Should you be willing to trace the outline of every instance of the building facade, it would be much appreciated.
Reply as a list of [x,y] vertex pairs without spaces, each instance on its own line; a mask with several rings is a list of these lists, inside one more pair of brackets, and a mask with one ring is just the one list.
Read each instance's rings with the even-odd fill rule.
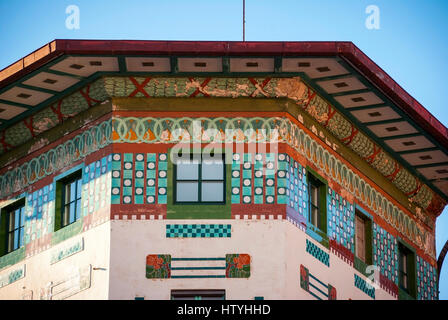
[[373,299],[438,299],[435,224],[448,199],[448,130],[351,43],[255,42],[192,42],[55,40],[0,72],[0,228],[0,299],[318,299],[322,300]]

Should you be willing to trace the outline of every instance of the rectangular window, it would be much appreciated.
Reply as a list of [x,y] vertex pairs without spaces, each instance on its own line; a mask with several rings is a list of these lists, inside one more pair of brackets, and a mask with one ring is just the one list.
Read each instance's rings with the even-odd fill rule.
[[60,181],[61,195],[61,228],[73,223],[80,219],[81,213],[81,202],[82,184],[81,171],[78,171]]
[[7,237],[7,254],[18,249],[23,246],[24,225],[25,221],[25,204],[23,200],[19,205],[16,205],[6,209],[8,221],[7,226],[8,224]]
[[225,290],[171,290],[171,300],[225,300]]
[[326,226],[325,222],[326,220],[326,188],[325,184],[308,172],[308,180],[309,188],[308,186],[309,198],[308,200],[309,204],[309,209],[308,222],[315,227],[325,232]]
[[399,284],[399,299],[415,299],[417,295],[416,268],[416,263],[415,252],[412,247],[403,242],[404,241],[399,240],[398,248],[398,252]]
[[356,256],[365,263],[366,261],[366,224],[365,220],[361,218],[357,213],[356,216],[356,227],[355,231],[356,235]]
[[225,167],[223,155],[206,156],[197,154],[195,155],[190,155],[186,161],[185,158],[176,160],[174,168],[175,203],[190,203],[225,204]]

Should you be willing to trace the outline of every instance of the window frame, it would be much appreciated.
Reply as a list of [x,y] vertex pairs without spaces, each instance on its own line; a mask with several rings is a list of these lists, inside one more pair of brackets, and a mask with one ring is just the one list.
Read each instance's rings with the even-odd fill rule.
[[[356,270],[367,276],[367,266],[373,265],[373,217],[369,214],[362,208],[358,205],[355,205],[354,220],[354,266]],[[364,230],[364,239],[365,261],[358,257],[357,250],[357,233],[356,218],[358,217],[363,220],[365,229]]]
[[[0,256],[8,255],[9,254],[15,252],[25,246],[24,242],[25,230],[26,208],[27,201],[26,196],[22,196],[15,200],[1,209],[1,231],[3,238],[0,248]],[[19,227],[12,230],[10,230],[11,216],[17,209],[21,209],[24,211],[19,214],[20,218]],[[14,234],[15,230],[19,230],[18,235],[19,239],[18,242],[19,244],[17,248],[10,250],[10,246],[11,242],[10,238],[10,234],[14,235],[12,240],[13,244],[15,240]],[[23,218],[23,225],[20,224]]]
[[[54,230],[55,232],[59,230],[74,224],[82,219],[82,209],[83,205],[82,200],[83,176],[84,168],[84,163],[77,166],[58,176],[54,180],[56,193],[55,198],[55,205]],[[66,205],[65,200],[65,186],[74,180],[80,180],[81,187],[80,194],[80,198],[75,200],[75,206],[78,199],[80,203],[79,210],[79,217],[72,222],[64,225],[64,219],[65,213],[64,213]],[[76,216],[76,208],[75,210],[75,218]]]
[[[199,158],[198,167],[198,179],[185,179],[177,180],[177,174],[178,170],[176,161],[173,162],[173,204],[176,205],[226,205],[226,184],[227,176],[225,158],[225,153],[217,153],[222,161],[223,170],[222,175],[222,179],[218,179],[210,180],[212,179],[202,180],[202,173],[203,153],[195,152],[193,153],[189,153],[190,159],[192,161]],[[177,185],[178,181],[183,182],[194,182],[198,183],[198,201],[177,201]],[[223,188],[223,192],[222,197],[223,201],[202,201],[202,184],[205,182],[218,182],[222,183]]]
[[[412,299],[416,299],[417,295],[417,274],[416,253],[415,249],[400,238],[397,238],[397,242],[398,264],[398,279],[399,299],[404,300]],[[401,281],[401,267],[402,263],[401,261],[401,257],[402,252],[406,253],[407,266],[406,264],[407,272],[407,288],[403,288]]]
[[[326,236],[328,231],[327,230],[327,195],[328,185],[326,180],[325,180],[311,168],[307,167],[308,201],[307,200],[308,209],[307,207],[308,212],[307,223],[308,226],[312,226],[316,231],[318,230]],[[318,199],[319,205],[318,222],[316,227],[311,221],[311,196],[310,187],[312,182],[314,182],[314,185],[318,187]]]

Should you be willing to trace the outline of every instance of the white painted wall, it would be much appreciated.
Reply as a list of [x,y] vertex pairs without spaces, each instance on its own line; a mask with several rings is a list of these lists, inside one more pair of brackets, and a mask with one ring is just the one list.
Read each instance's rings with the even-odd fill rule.
[[[0,271],[0,274],[6,274],[17,266],[25,264],[26,268],[25,277],[0,289],[0,300],[11,299],[17,300],[22,299],[24,294],[29,294],[32,289],[32,298],[36,300],[40,299],[41,293],[45,292],[44,297],[49,298],[47,289],[50,282],[54,284],[61,281],[65,281],[77,274],[79,269],[88,266],[104,268],[106,270],[91,270],[91,283],[90,288],[71,296],[67,299],[108,299],[109,284],[110,228],[110,220],[76,236],[68,239],[49,249],[23,260],[14,266],[11,266]],[[84,241],[84,250],[74,254],[54,264],[50,264],[52,253],[57,252],[62,248],[80,239],[81,237]],[[69,286],[76,286],[78,281],[75,277]]]
[[[309,236],[286,220],[145,220],[113,220],[111,224],[111,250],[109,299],[133,299],[137,296],[147,299],[170,299],[170,290],[175,289],[226,289],[226,299],[252,299],[256,296],[262,296],[266,299],[315,299],[309,293],[300,288],[300,278],[299,269],[301,263],[323,282],[332,284],[337,290],[337,299],[370,299],[370,297],[354,286],[354,274],[356,270],[330,252],[330,268],[306,252],[306,240]],[[246,253],[251,255],[251,277],[246,279],[146,279],[146,255],[151,254],[171,254],[173,258],[200,257],[222,257],[232,253]],[[166,224],[187,224],[189,223],[212,224],[232,224],[232,233],[230,238],[166,238]],[[376,299],[392,299],[394,298],[381,289],[376,289]]]

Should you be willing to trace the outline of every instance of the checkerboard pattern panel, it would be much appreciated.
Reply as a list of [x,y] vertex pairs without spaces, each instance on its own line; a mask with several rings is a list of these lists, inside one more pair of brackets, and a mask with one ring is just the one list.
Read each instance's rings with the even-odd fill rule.
[[328,188],[327,204],[328,208],[327,213],[328,236],[335,240],[354,253],[354,242],[355,232],[354,223],[355,215],[354,206],[344,199],[332,189]]
[[240,204],[241,198],[240,200],[241,192],[241,166],[240,155],[239,153],[235,153],[232,160],[231,187],[232,192],[231,199],[231,203],[234,204]]
[[249,204],[253,202],[252,199],[253,191],[252,193],[253,179],[253,171],[252,158],[252,154],[244,154],[243,157],[242,181],[243,182],[242,191],[242,196],[243,204]]
[[380,267],[381,273],[398,285],[398,249],[397,240],[385,230],[376,224],[374,222],[373,227],[373,256],[374,264]]
[[135,156],[135,161],[134,166],[135,164],[134,177],[134,203],[137,204],[144,204],[144,200],[145,194],[144,196],[145,178],[145,154],[139,153],[138,152]]
[[420,300],[438,300],[437,283],[437,270],[432,265],[427,262],[421,257],[417,256],[417,298]]
[[309,240],[307,238],[306,243],[306,252],[310,254],[317,259],[327,266],[329,267],[330,265],[330,261],[329,253],[326,252]]
[[288,187],[286,194],[288,198],[288,206],[292,208],[307,220],[308,204],[308,189],[306,173],[306,169],[300,164],[293,159],[288,155],[286,157],[287,164],[286,183]]
[[116,153],[112,155],[112,161],[111,165],[112,173],[112,181],[111,202],[113,204],[120,204],[121,202],[121,188],[122,166],[122,155],[118,153]]
[[157,154],[153,153],[148,153],[146,156],[146,192],[146,203],[148,204],[152,204],[156,203],[157,197],[156,189],[157,175]]
[[278,157],[277,179],[277,203],[280,204],[287,204],[288,202],[287,194],[286,190],[288,189],[287,179],[286,177],[288,170],[289,164],[287,160],[286,154],[279,154]]
[[372,286],[371,286],[363,279],[356,274],[354,276],[354,283],[355,287],[356,287],[362,291],[373,299],[375,299],[375,288]]
[[166,237],[169,238],[226,238],[231,237],[231,224],[167,224],[166,227]]
[[160,204],[167,204],[167,178],[168,162],[167,158],[168,158],[166,153],[161,153],[158,157],[158,176],[157,180],[158,184],[158,188],[157,203]]

